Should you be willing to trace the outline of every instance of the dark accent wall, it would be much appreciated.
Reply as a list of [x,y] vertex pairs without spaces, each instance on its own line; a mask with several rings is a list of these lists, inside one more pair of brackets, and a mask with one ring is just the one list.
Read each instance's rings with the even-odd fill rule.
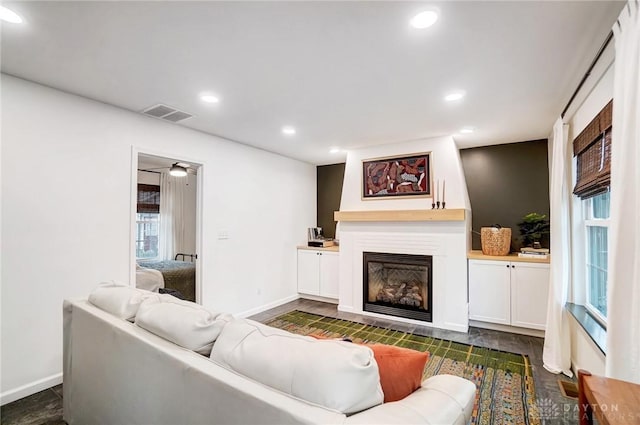
[[334,211],[339,210],[345,169],[345,163],[331,165],[317,166],[317,226],[323,228],[324,236],[330,238],[335,238],[336,223],[334,220]]
[[[522,245],[517,223],[521,222],[522,217],[532,211],[549,215],[549,186],[548,143],[546,139],[533,141],[465,149],[460,150],[460,153],[472,210],[472,229],[478,233],[482,227],[498,224],[512,229],[512,250],[518,250]],[[481,249],[480,236],[474,232],[472,239],[472,249]],[[548,247],[549,240],[547,235],[542,241],[543,246]]]

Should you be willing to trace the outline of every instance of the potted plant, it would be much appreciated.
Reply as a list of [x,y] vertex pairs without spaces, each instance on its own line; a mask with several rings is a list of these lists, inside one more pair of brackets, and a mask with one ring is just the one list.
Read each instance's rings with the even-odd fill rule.
[[522,240],[525,246],[531,246],[534,248],[541,248],[540,241],[543,235],[549,233],[550,226],[549,221],[546,215],[533,212],[524,216],[521,223],[518,223]]

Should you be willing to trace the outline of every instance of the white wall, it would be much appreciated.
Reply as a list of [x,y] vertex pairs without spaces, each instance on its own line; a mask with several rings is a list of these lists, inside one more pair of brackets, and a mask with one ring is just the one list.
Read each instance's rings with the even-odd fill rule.
[[409,142],[378,146],[370,148],[348,151],[347,156],[340,210],[399,210],[431,208],[432,198],[402,199],[372,199],[362,200],[362,160],[381,157],[427,152],[431,152],[433,189],[435,193],[435,181],[439,179],[441,183],[446,179],[446,208],[463,208],[470,209],[470,204],[459,153],[454,141],[451,137],[440,137]]
[[[132,146],[148,151],[165,153],[167,157],[189,158],[203,164],[202,247],[202,302],[209,308],[235,313],[251,311],[296,297],[296,245],[306,241],[306,228],[316,224],[316,171],[314,166],[58,91],[2,74],[2,105],[2,243],[1,380],[2,404],[59,382],[62,363],[62,300],[68,297],[85,297],[101,281],[113,279],[128,282],[132,255],[130,238],[132,171]],[[218,240],[216,236],[221,229],[228,233],[230,239]]]
[[571,316],[570,323],[571,343],[572,361],[572,368],[575,373],[580,369],[588,370],[591,374],[605,376],[605,357],[590,337],[577,321]]
[[160,174],[158,173],[152,172],[138,171],[137,174],[137,183],[139,184],[160,185]]

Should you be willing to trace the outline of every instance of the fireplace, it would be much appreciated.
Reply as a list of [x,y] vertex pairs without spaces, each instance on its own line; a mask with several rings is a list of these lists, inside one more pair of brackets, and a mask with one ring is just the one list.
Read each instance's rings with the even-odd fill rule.
[[425,321],[432,322],[432,256],[367,252],[363,252],[363,310],[365,311]]

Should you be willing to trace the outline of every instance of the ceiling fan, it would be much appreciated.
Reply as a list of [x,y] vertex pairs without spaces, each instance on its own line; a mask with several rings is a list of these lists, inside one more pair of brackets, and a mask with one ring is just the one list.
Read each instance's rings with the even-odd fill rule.
[[152,168],[142,169],[138,169],[138,171],[153,172],[159,172],[155,170],[162,170],[169,169],[169,174],[173,176],[180,177],[188,176],[186,175],[190,172],[195,174],[195,170],[190,168],[191,165],[187,163],[175,162],[169,167]]

